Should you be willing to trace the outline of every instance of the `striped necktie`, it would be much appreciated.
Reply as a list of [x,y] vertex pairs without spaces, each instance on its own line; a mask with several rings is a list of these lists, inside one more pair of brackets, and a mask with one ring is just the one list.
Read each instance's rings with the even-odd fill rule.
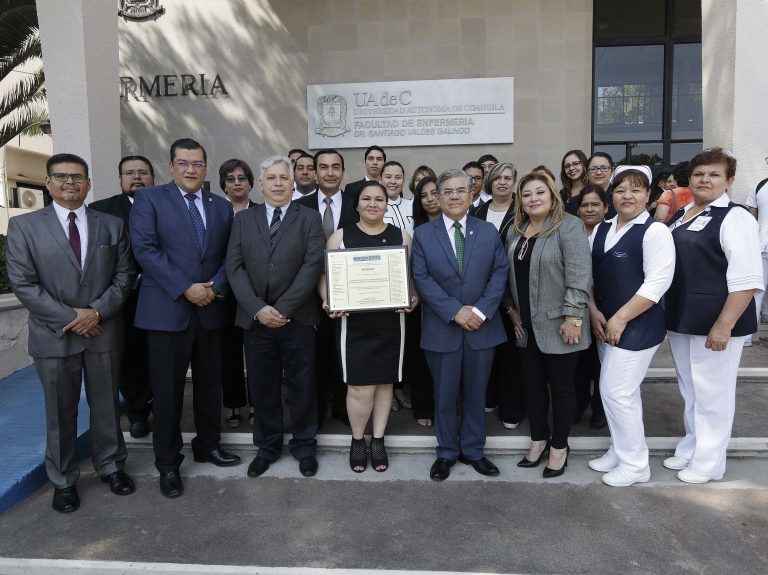
[[270,243],[273,244],[281,224],[281,207],[276,207],[273,212],[273,216],[270,225],[270,231],[269,229],[270,237]]
[[455,248],[459,273],[463,275],[464,244],[464,237],[461,231],[461,223],[457,221],[453,223],[454,231]]

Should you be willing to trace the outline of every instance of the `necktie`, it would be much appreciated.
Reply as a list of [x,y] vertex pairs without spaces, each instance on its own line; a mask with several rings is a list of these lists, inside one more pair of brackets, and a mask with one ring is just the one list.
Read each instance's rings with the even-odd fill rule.
[[270,242],[273,244],[281,223],[281,207],[276,207],[273,212],[273,216],[270,225],[269,234],[270,232]]
[[199,211],[195,204],[197,197],[195,194],[185,194],[185,198],[187,199],[189,211],[195,231],[197,241],[199,250],[202,253],[205,240],[205,227]]
[[81,265],[81,240],[78,228],[75,223],[77,217],[75,212],[70,212],[68,216],[69,222],[68,226],[69,236],[69,242],[77,260],[79,265]]
[[461,231],[461,223],[457,221],[453,223],[454,230],[454,234],[455,246],[458,268],[459,273],[463,274],[464,243],[464,237]]
[[333,214],[331,208],[332,199],[327,197],[323,199],[326,205],[322,220],[323,229],[325,234],[326,240],[333,234],[334,230]]

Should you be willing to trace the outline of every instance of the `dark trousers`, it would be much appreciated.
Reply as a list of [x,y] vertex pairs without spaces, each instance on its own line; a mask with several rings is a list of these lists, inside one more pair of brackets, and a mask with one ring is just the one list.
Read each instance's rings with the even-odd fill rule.
[[244,368],[244,360],[243,347],[244,341],[242,328],[235,326],[231,326],[221,330],[221,337],[223,380],[223,404],[225,408],[233,409],[243,407],[249,400],[246,393],[247,386]]
[[557,449],[562,449],[568,446],[568,438],[576,407],[576,398],[574,386],[574,375],[580,352],[561,354],[545,354],[538,347],[533,330],[528,329],[528,343],[526,348],[520,348],[520,361],[525,387],[526,410],[530,420],[531,440],[538,441],[550,439],[550,431],[548,423],[548,400],[551,393],[553,425],[551,436],[551,446]]
[[324,415],[330,401],[333,415],[346,415],[346,397],[347,385],[342,381],[340,363],[336,341],[336,322],[341,320],[333,320],[323,313],[320,322],[317,327],[316,340],[316,391],[319,416]]
[[193,388],[193,411],[196,435],[192,440],[192,449],[204,454],[217,447],[220,439],[221,407],[222,400],[220,330],[209,330],[202,327],[197,314],[193,314],[187,329],[179,332],[147,330],[147,339],[149,350],[150,383],[152,388],[154,420],[153,429],[153,441],[156,468],[161,472],[177,470],[183,459],[181,452],[183,443],[180,426],[187,370],[191,363]]
[[[435,408],[435,428],[438,445],[436,451],[437,457],[454,461],[461,452],[469,459],[476,460],[483,457],[486,437],[485,426],[485,392],[493,360],[495,349],[472,350],[465,342],[460,349],[455,352],[443,353],[426,351],[425,355],[434,380]],[[458,425],[457,408],[459,399],[461,399],[461,426]]]
[[434,401],[433,380],[427,364],[424,350],[420,348],[421,328],[421,308],[417,308],[414,312],[406,315],[406,328],[404,370],[405,381],[409,385],[411,392],[411,397],[414,419],[434,419]]
[[508,341],[497,346],[486,395],[486,407],[498,406],[500,418],[504,421],[511,422],[519,422],[525,417],[525,391],[519,361],[518,351],[516,347],[513,326],[506,313],[500,312],[503,324],[507,333]]
[[315,455],[318,414],[315,387],[315,327],[289,323],[281,328],[270,328],[260,325],[244,331],[245,353],[251,397],[254,404],[253,442],[259,449],[259,456],[271,462],[277,460],[282,453],[283,433],[283,413],[281,387],[284,373],[287,390],[293,435],[289,443],[290,453],[298,460]]
[[120,367],[120,352],[93,353],[87,350],[81,353],[63,357],[43,358],[34,358],[35,367],[43,386],[46,417],[46,444],[45,467],[48,478],[57,489],[74,485],[80,476],[76,455],[77,427],[77,416],[81,387],[84,379],[87,402],[90,408],[90,419],[93,467],[100,475],[105,476],[123,468],[127,453],[120,427],[117,400],[117,385]]
[[594,338],[589,348],[580,352],[575,375],[575,388],[577,399],[576,415],[581,416],[588,405],[591,406],[592,414],[605,415],[605,413],[600,392],[600,374],[601,366],[597,348],[596,340]]
[[133,290],[123,309],[124,323],[126,327],[126,336],[119,387],[121,393],[125,401],[125,412],[129,421],[144,420],[149,416],[151,405],[152,395],[148,373],[148,354],[146,332],[133,326],[138,295],[138,290]]

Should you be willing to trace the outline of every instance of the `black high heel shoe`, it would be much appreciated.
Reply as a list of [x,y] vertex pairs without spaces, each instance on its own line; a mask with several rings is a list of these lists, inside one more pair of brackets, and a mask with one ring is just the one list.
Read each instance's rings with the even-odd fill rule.
[[555,470],[545,466],[542,477],[548,479],[557,477],[563,474],[567,465],[568,456],[570,452],[570,448],[568,445],[566,448],[566,455],[565,460],[563,466],[559,469]]
[[550,447],[548,440],[543,450],[537,460],[533,461],[527,459],[527,455],[522,458],[517,464],[518,467],[525,468],[533,468],[539,466],[544,457],[548,456]]
[[365,438],[358,439],[352,438],[349,457],[350,468],[356,473],[363,473],[367,467],[368,460],[367,449]]
[[371,465],[374,470],[378,472],[385,472],[388,468],[388,458],[383,437],[379,438],[372,437],[370,442],[371,454]]

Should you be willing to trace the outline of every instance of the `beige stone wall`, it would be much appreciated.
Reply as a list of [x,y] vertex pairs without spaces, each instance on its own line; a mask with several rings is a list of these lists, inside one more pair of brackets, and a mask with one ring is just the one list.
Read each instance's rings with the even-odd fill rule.
[[[189,134],[203,142],[209,153],[209,178],[216,189],[218,164],[231,157],[242,157],[254,167],[262,157],[294,147],[307,147],[306,84],[510,76],[515,78],[515,144],[389,148],[388,156],[405,164],[407,172],[426,162],[438,171],[492,153],[504,160],[513,160],[523,171],[544,162],[555,171],[565,149],[580,147],[588,151],[590,141],[592,1],[586,0],[210,0],[198,2],[164,0],[165,14],[153,22],[119,22],[121,75],[152,77],[156,74],[220,74],[231,96],[223,98],[173,97],[121,102],[123,153],[142,153],[165,166],[169,141]],[[343,150],[347,163],[347,182],[360,178],[363,174],[361,149]],[[168,178],[167,168],[157,166],[161,181]]]

